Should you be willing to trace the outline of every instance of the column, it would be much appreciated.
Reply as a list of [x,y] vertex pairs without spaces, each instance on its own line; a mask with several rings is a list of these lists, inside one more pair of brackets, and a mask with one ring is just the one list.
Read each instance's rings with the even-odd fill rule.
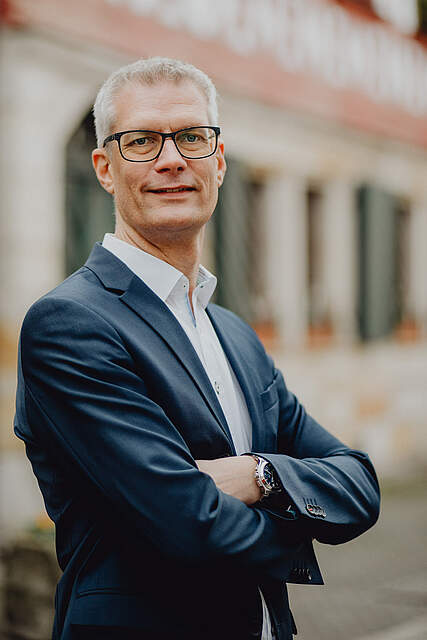
[[266,225],[265,235],[266,255],[266,284],[267,296],[273,312],[273,316],[280,340],[285,346],[300,347],[305,343],[307,328],[307,252],[306,179],[300,176],[283,174],[272,177],[266,185],[264,206]]
[[356,333],[357,275],[357,236],[355,194],[353,185],[349,182],[342,180],[337,180],[325,184],[323,188],[322,209],[323,232],[321,256],[323,261],[322,276],[322,287],[325,299],[325,307],[332,324],[335,342],[340,343],[348,343],[355,339]]

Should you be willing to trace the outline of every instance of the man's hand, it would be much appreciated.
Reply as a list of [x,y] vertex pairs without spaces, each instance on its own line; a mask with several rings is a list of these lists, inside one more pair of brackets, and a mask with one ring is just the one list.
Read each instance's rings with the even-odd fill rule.
[[239,499],[249,506],[260,500],[262,494],[261,490],[257,484],[254,476],[256,465],[255,459],[247,455],[208,460],[196,460],[199,470],[211,476],[220,490]]

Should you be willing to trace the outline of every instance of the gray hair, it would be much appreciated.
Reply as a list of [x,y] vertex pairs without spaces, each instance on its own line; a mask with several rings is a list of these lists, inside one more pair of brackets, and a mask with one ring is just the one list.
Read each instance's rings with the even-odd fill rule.
[[142,59],[120,68],[111,74],[99,91],[93,109],[98,147],[102,146],[104,139],[111,134],[115,119],[115,100],[122,89],[126,84],[139,83],[143,85],[154,85],[163,81],[172,81],[176,83],[183,80],[190,80],[201,90],[207,101],[208,124],[215,126],[218,122],[217,92],[213,82],[204,72],[192,65],[178,60],[160,57],[151,57],[153,58]]

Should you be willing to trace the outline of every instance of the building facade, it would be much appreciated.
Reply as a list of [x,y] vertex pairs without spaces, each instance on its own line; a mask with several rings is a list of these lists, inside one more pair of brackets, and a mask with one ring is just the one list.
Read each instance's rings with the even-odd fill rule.
[[95,142],[90,109],[99,87],[112,70],[139,57],[159,55],[181,58],[203,68],[215,81],[220,92],[220,122],[226,147],[228,172],[208,234],[204,263],[220,277],[216,301],[235,310],[254,326],[283,369],[289,385],[318,419],[348,443],[368,449],[382,474],[395,476],[427,467],[427,179],[427,48],[411,13],[389,12],[392,3],[340,0],[138,0],[10,0],[2,4],[1,180],[2,226],[0,259],[3,288],[0,331],[2,358],[2,410],[0,426],[0,472],[2,476],[1,531],[5,535],[35,518],[44,509],[21,445],[12,433],[18,333],[24,314],[32,302],[83,263],[95,241],[114,226],[112,201],[97,184],[89,158]]

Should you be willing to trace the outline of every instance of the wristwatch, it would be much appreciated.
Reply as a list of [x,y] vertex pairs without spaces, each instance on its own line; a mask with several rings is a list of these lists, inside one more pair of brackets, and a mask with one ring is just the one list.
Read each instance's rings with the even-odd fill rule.
[[282,486],[271,463],[267,460],[257,455],[251,454],[254,459],[256,460],[257,464],[254,475],[256,483],[260,488],[262,492],[261,500],[268,497],[272,493],[277,493],[282,491]]

